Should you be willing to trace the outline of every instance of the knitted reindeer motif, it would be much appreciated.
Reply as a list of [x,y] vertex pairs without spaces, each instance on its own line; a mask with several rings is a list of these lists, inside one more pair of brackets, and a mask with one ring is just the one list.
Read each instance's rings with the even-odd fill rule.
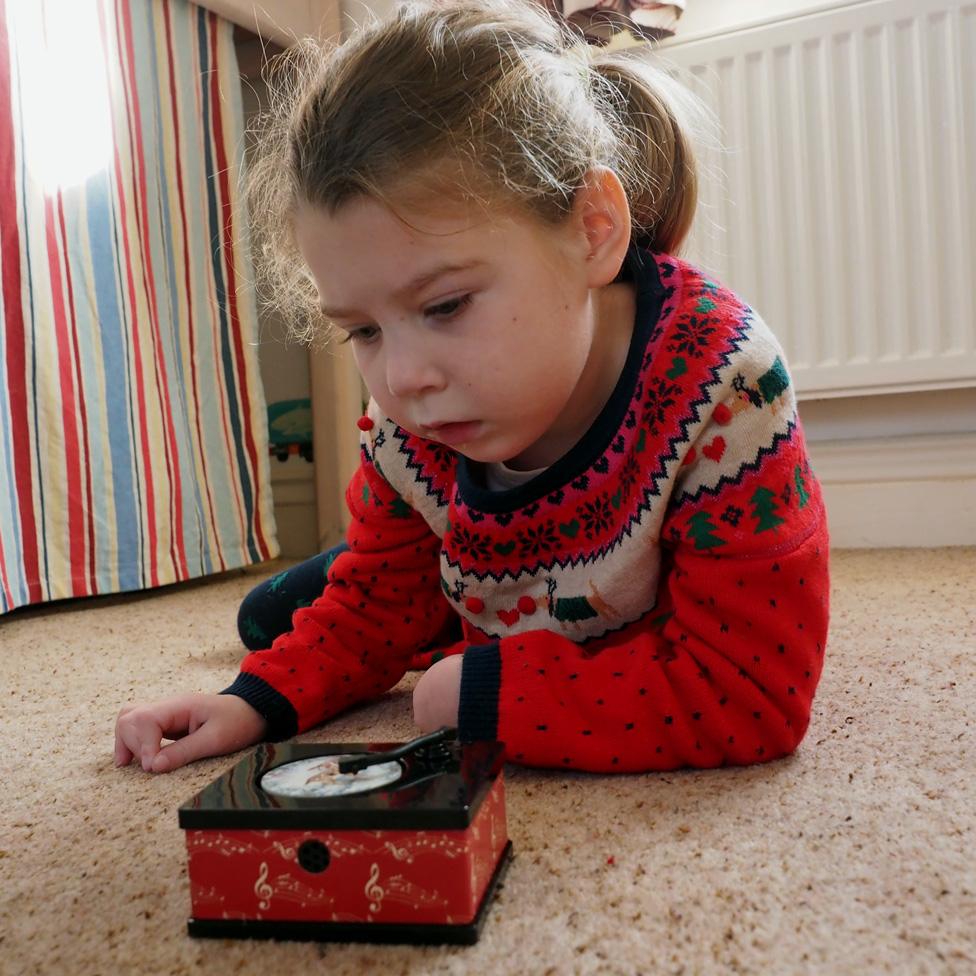
[[564,598],[555,596],[557,585],[556,581],[551,577],[546,578],[548,594],[545,598],[550,616],[564,622],[575,623],[598,616],[598,612],[586,597],[580,596]]
[[589,583],[591,594],[589,601],[590,605],[602,616],[611,619],[620,617],[619,612],[602,598],[594,582],[590,579]]

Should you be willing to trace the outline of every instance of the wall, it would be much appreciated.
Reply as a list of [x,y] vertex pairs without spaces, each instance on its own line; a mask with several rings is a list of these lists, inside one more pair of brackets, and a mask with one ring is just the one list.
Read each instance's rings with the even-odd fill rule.
[[308,35],[329,36],[337,32],[337,11],[339,0],[276,0],[272,3],[255,0],[195,0],[198,4],[229,20],[251,32],[257,33],[267,40],[286,47],[297,37]]
[[[315,465],[293,454],[283,462],[272,456],[270,467],[275,516],[282,558],[301,559],[318,552],[316,521]],[[259,313],[259,364],[267,402],[310,398],[310,375],[307,349],[303,346],[286,340],[284,323],[264,310]],[[243,99],[246,126],[266,101],[266,86],[253,68],[242,82]],[[238,58],[243,70],[245,65],[259,66],[253,48],[261,43],[251,35],[237,31]]]
[[[825,487],[834,544],[842,547],[976,544],[976,388],[819,399],[801,398],[800,410],[815,470]],[[715,35],[728,34],[795,17],[810,17],[835,8],[864,6],[866,1],[743,0],[734,4],[719,0],[690,0],[675,37],[662,45],[664,58],[668,48]]]
[[686,0],[686,8],[678,24],[678,39],[689,39],[751,26],[770,21],[838,7],[854,5],[858,0],[738,0],[734,3],[727,0]]

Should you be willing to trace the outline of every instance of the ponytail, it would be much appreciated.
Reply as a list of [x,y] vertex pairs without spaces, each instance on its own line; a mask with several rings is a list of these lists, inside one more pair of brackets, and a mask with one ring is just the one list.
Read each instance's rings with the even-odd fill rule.
[[615,127],[620,145],[619,171],[630,201],[634,241],[656,252],[676,253],[687,237],[694,219],[698,198],[698,172],[692,137],[695,125],[707,122],[705,109],[692,94],[662,70],[633,55],[621,52],[598,52],[593,56],[592,69],[600,78],[595,87],[620,124]]

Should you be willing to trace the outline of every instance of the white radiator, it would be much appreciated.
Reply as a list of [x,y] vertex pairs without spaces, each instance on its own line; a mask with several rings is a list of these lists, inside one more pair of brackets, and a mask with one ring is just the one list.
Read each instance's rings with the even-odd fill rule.
[[687,254],[729,285],[760,313],[784,344],[799,395],[810,397],[976,385],[976,56],[976,2],[961,0],[878,0],[856,3],[716,36],[670,42],[659,51],[667,66],[706,101],[720,118],[725,152],[706,151],[702,204]]

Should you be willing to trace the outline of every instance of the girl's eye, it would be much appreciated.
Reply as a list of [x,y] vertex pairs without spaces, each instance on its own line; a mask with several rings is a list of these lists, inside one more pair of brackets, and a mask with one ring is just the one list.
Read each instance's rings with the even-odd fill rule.
[[464,307],[470,304],[472,300],[472,295],[468,294],[430,307],[425,310],[425,315],[437,317],[449,318],[455,315]]
[[338,340],[339,344],[345,344],[351,341],[359,343],[369,343],[375,338],[375,334],[379,331],[377,327],[373,326],[369,326],[349,331],[344,337]]
[[[471,303],[473,296],[469,294],[427,308],[423,311],[426,316],[444,319],[450,319],[457,315],[463,308]],[[375,326],[367,326],[351,330],[342,338],[338,340],[341,345],[351,341],[362,344],[367,344],[375,340],[380,330]]]

